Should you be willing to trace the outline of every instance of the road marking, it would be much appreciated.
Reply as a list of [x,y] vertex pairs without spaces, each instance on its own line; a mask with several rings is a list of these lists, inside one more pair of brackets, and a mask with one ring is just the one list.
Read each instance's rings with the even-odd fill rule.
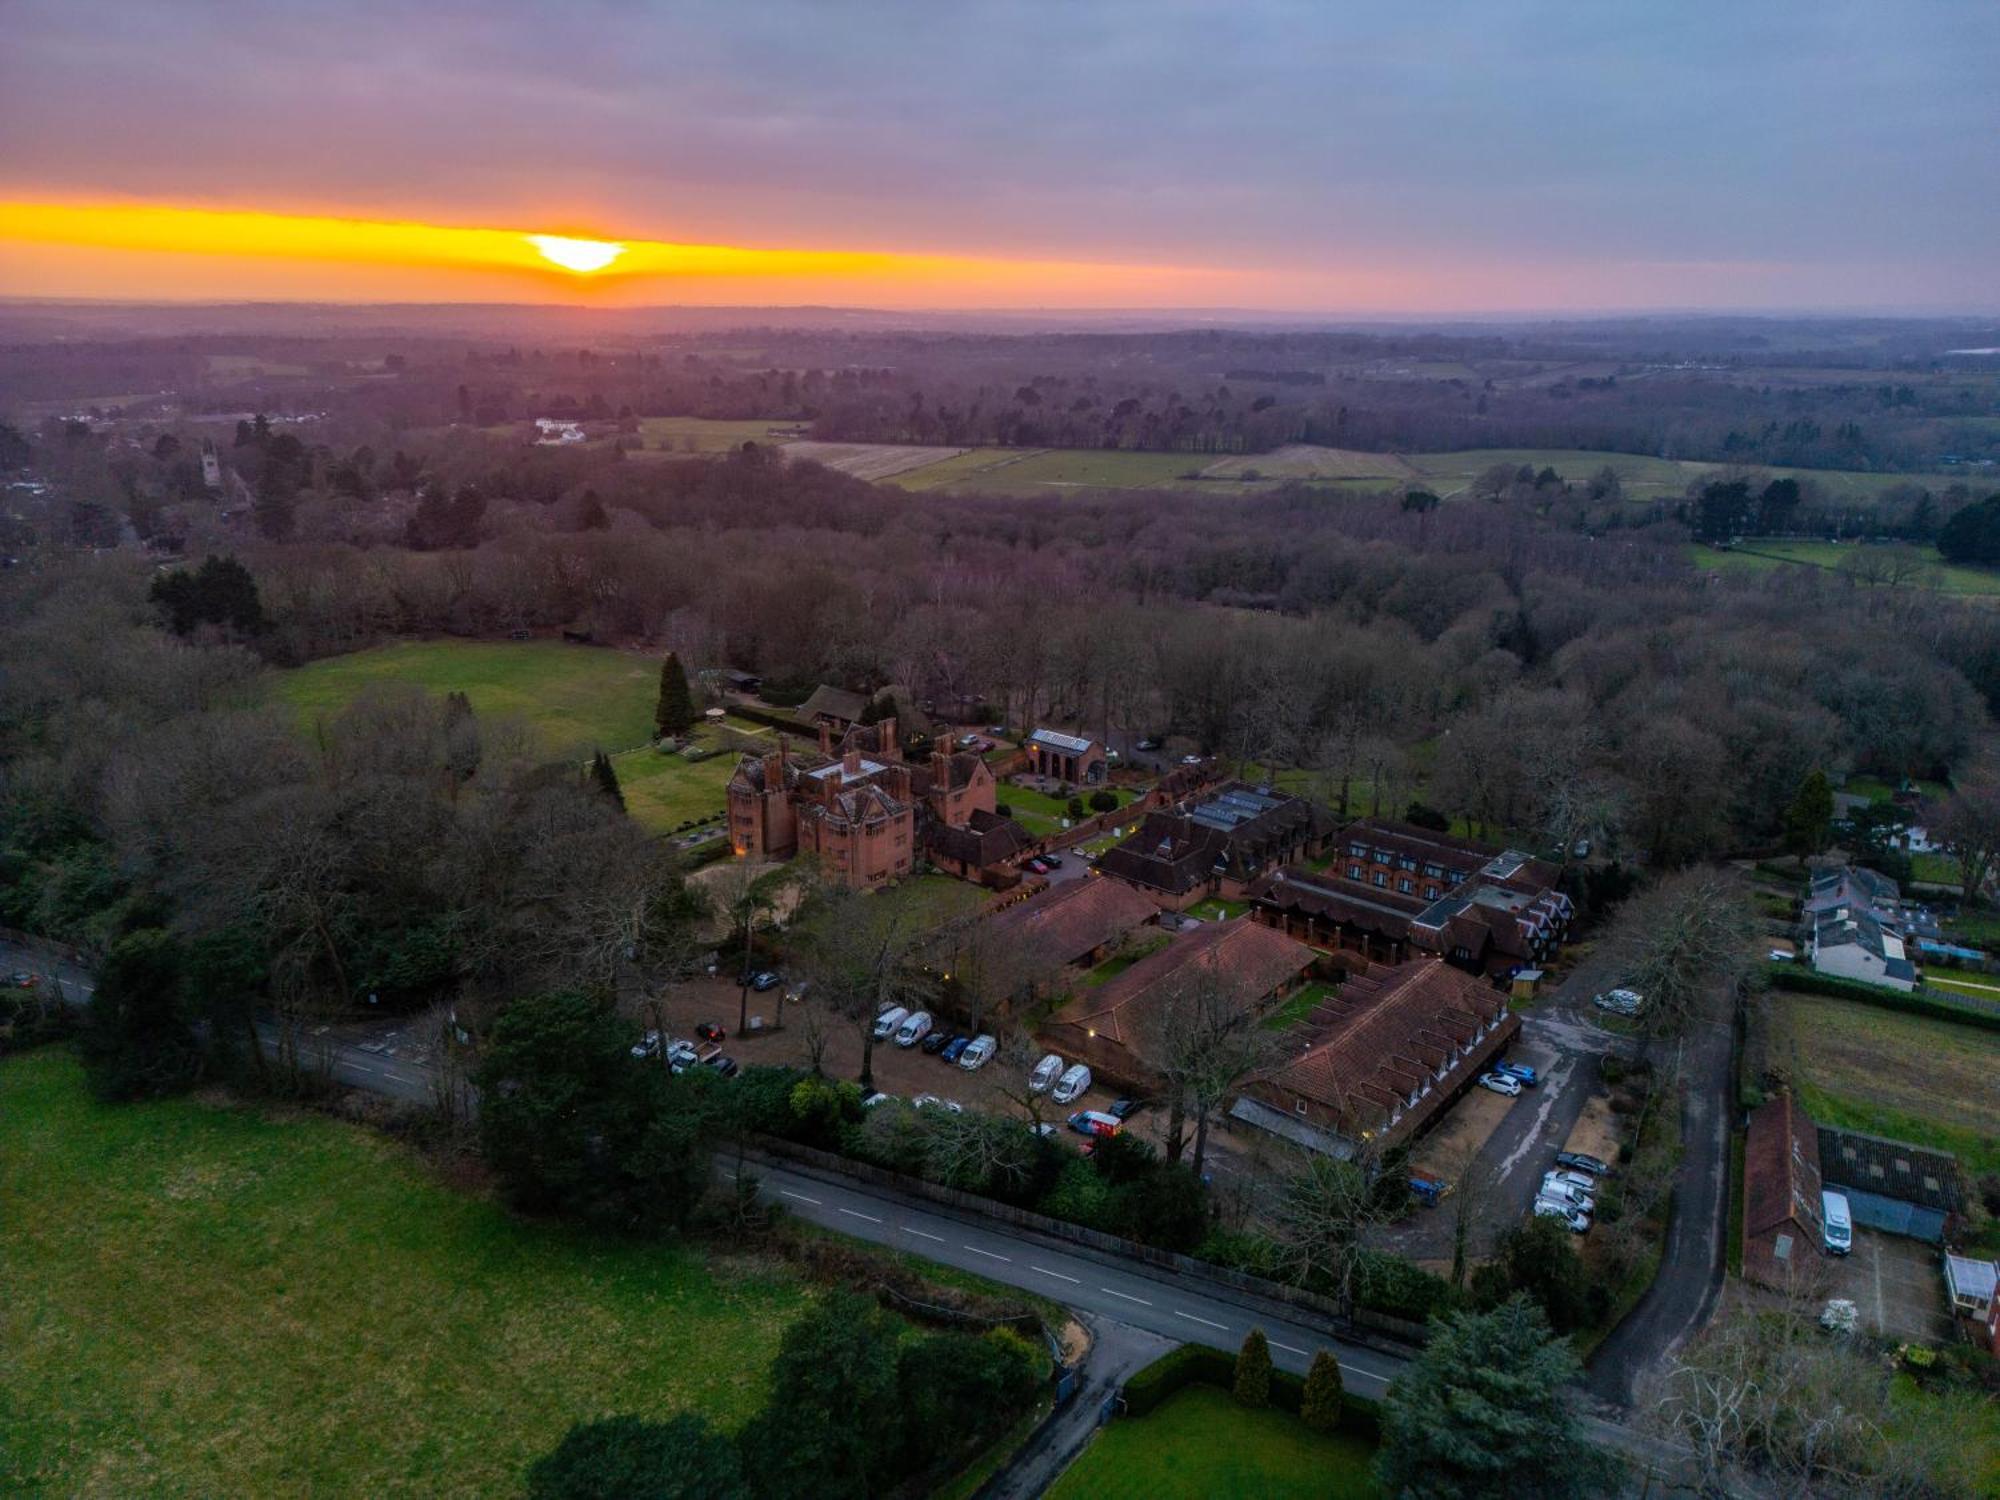
[[930,1240],[941,1243],[945,1242],[944,1237],[904,1225],[905,1232]]
[[819,1206],[820,1200],[786,1189],[779,1189],[782,1195]]
[[843,1207],[837,1210],[838,1212],[873,1223],[880,1224],[885,1221],[878,1217]]
[[1110,1288],[1100,1288],[1100,1290],[1128,1301],[1149,1307],[1153,1305],[1150,1301],[1134,1296],[1120,1292]]
[[392,1080],[404,1083],[417,1083],[419,1080],[390,1072],[383,1070],[384,1076]]
[[1283,1344],[1276,1341],[1269,1341],[1272,1348],[1304,1357],[1308,1354],[1306,1350]]
[[1079,1278],[1036,1265],[1031,1264],[1030,1269],[1075,1284],[1081,1284]]
[[1011,1258],[1000,1254],[969,1245],[964,1245],[963,1248],[973,1253],[1011,1264]]
[[1175,1315],[1204,1325],[1209,1327],[1226,1331],[1227,1325],[1203,1318],[1175,1309]]

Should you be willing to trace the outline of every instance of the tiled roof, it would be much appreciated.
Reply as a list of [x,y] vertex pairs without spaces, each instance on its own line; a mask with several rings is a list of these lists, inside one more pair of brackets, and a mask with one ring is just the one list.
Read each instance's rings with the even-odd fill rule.
[[1963,1210],[1963,1192],[1958,1160],[1950,1154],[1863,1133],[1819,1126],[1816,1133],[1818,1161],[1823,1182],[1843,1185],[1952,1214]]
[[1234,1004],[1250,1008],[1311,967],[1316,957],[1311,949],[1245,916],[1223,923],[1208,924],[1146,956],[1101,987],[1084,991],[1054,1016],[1054,1023],[1081,1026],[1108,1037],[1144,1060],[1169,1003],[1206,973],[1215,975]]
[[[984,809],[974,809],[964,827],[933,826],[928,836],[935,855],[977,868],[985,869],[1015,858],[1033,844],[1032,836],[1017,822]],[[1148,916],[1152,911],[1151,904],[1128,888],[1124,893],[1145,906]]]
[[1744,1173],[1744,1233],[1753,1239],[1792,1219],[1817,1231],[1821,1221],[1821,1178],[1817,1133],[1813,1122],[1787,1091],[1762,1105],[1751,1114],[1746,1135]]
[[991,918],[994,932],[1007,940],[1031,946],[1058,963],[1075,962],[1101,946],[1152,920],[1158,913],[1151,900],[1120,882],[1095,877],[1062,883]]
[[820,684],[796,712],[799,717],[809,723],[817,716],[821,715],[847,723],[853,723],[860,719],[869,701],[864,695],[826,684]]
[[1309,1035],[1300,1054],[1268,1070],[1259,1081],[1327,1108],[1354,1129],[1368,1129],[1457,1063],[1459,1056],[1505,1008],[1505,999],[1487,984],[1440,959],[1427,957],[1349,980],[1309,1017]]

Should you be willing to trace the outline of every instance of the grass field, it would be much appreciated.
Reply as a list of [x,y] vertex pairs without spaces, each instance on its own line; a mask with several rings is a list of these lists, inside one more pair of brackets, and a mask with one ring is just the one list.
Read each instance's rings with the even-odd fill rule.
[[1272,1410],[1245,1411],[1219,1388],[1199,1384],[1186,1387],[1145,1418],[1117,1420],[1103,1430],[1050,1491],[1051,1500],[1212,1500],[1216,1497],[1255,1497],[1259,1500],[1371,1500],[1381,1494],[1372,1477],[1373,1446],[1352,1436],[1316,1434],[1295,1417]]
[[1947,1021],[1901,1014],[1834,998],[1773,991],[1773,1039],[1781,1048],[1776,1055],[1791,1067],[1803,1103],[1816,1121],[1954,1152],[1970,1175],[2000,1169],[2000,1095],[1991,1082],[2000,1066],[2000,1034]]
[[0,1267],[0,1492],[114,1496],[519,1494],[519,1472],[578,1419],[624,1411],[654,1417],[695,1409],[732,1428],[754,1411],[781,1332],[808,1300],[798,1283],[751,1266],[717,1266],[685,1247],[598,1242],[513,1220],[488,1201],[443,1187],[404,1149],[360,1128],[317,1117],[278,1118],[187,1100],[107,1108],[93,1103],[68,1052],[49,1049],[0,1063]]
[[[1729,574],[1759,573],[1790,565],[1806,566],[1839,573],[1842,563],[1856,555],[1854,545],[1822,541],[1788,540],[1755,540],[1724,551],[1697,544],[1688,544],[1697,568]],[[1924,585],[1951,594],[2000,595],[2000,572],[1945,563],[1934,547],[1917,548],[1926,571]]]
[[[1057,798],[1032,789],[1007,782],[997,789],[997,801],[1008,806],[1013,817],[1032,833],[1045,836],[1061,831],[1063,819],[1068,818],[1068,799]],[[1134,794],[1126,789],[1113,788],[1121,808],[1129,805],[1134,799]],[[1079,794],[1084,802],[1086,816],[1094,815],[1089,807],[1090,790]]]
[[767,444],[782,442],[801,433],[801,425],[795,422],[771,419],[742,421],[718,420],[685,417],[657,418],[639,419],[640,434],[644,444],[641,453],[714,454],[729,452],[748,442]]

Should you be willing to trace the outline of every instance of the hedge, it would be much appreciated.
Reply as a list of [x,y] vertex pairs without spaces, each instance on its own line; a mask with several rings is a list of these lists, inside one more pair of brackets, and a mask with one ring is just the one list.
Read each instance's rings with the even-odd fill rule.
[[1906,992],[1829,975],[1791,965],[1769,965],[1769,979],[1773,988],[1845,999],[1886,1009],[2000,1032],[2000,1010],[1977,1009],[1976,1004],[1961,1004],[1939,998],[1936,992]]
[[[1226,1392],[1233,1389],[1236,1359],[1232,1354],[1205,1346],[1183,1345],[1135,1373],[1123,1384],[1124,1415],[1139,1418],[1152,1413],[1173,1394],[1191,1384],[1209,1384]],[[1379,1440],[1380,1402],[1348,1392],[1344,1394],[1340,1430],[1372,1442]],[[1270,1386],[1270,1406],[1295,1416],[1300,1412],[1304,1391],[1304,1377],[1273,1368]]]

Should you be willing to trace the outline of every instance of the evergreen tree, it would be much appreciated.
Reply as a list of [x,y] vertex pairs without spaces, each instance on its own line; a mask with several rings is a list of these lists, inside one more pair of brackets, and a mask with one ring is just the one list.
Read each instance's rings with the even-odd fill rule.
[[1300,1416],[1306,1425],[1321,1433],[1330,1433],[1338,1427],[1343,1412],[1344,1387],[1338,1359],[1330,1352],[1323,1349],[1316,1353],[1307,1375],[1302,1398]]
[[1785,815],[1784,826],[1786,849],[1801,859],[1823,852],[1830,842],[1834,805],[1830,784],[1824,772],[1815,767],[1802,781],[1795,797]]
[[595,753],[591,762],[589,774],[592,787],[614,804],[622,813],[626,806],[614,766],[606,753],[599,749]]
[[1376,1477],[1387,1494],[1402,1497],[1449,1497],[1453,1500],[1575,1500],[1606,1493],[1609,1463],[1581,1437],[1564,1389],[1579,1371],[1578,1361],[1567,1342],[1553,1335],[1538,1308],[1517,1296],[1490,1313],[1453,1315],[1435,1322],[1424,1350],[1392,1385],[1383,1403]]
[[662,666],[656,712],[656,732],[661,737],[678,737],[686,734],[695,724],[695,710],[687,675],[677,652],[670,651]]
[[740,1500],[748,1494],[735,1444],[699,1415],[681,1414],[659,1423],[625,1415],[573,1425],[556,1449],[535,1463],[527,1473],[528,1500]]
[[1262,1328],[1253,1328],[1246,1337],[1237,1356],[1234,1380],[1234,1397],[1238,1404],[1252,1409],[1268,1407],[1272,1365],[1268,1342]]
[[106,1100],[149,1098],[173,1093],[191,1085],[199,1071],[200,1053],[183,1004],[184,953],[174,938],[163,929],[142,929],[118,940],[106,955],[81,1038],[81,1052],[93,1091]]
[[1950,563],[1986,565],[2000,564],[2000,493],[1956,511],[1939,532],[1937,542],[1938,551]]

